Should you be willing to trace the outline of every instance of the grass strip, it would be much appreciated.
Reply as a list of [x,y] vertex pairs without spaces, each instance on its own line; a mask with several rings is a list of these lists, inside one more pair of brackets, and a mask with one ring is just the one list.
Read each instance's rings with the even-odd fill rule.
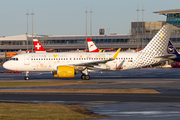
[[51,86],[66,85],[77,85],[92,84],[96,84],[96,82],[83,82],[79,81],[81,82],[0,82],[0,87],[19,87],[26,86],[24,87],[31,86]]
[[29,90],[25,89],[26,90],[22,89],[24,90],[0,90],[0,92],[19,92],[26,93],[30,92],[34,93],[38,92],[36,93],[161,93],[157,91],[152,89],[27,89]]
[[[71,106],[58,104],[48,103],[37,103],[39,104],[31,103],[0,103],[0,120],[71,120],[88,119],[92,119],[103,118],[103,116],[101,117],[100,115],[96,115],[93,113],[89,111],[88,113],[86,109],[79,107],[81,106]],[[83,114],[82,115],[83,111],[90,114]],[[80,111],[76,112],[78,108],[78,110]]]

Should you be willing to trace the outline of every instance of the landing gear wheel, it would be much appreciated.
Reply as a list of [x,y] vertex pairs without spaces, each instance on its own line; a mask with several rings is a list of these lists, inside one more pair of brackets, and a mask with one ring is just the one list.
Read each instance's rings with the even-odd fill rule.
[[28,80],[29,78],[30,77],[26,76],[25,75],[24,80]]
[[85,80],[85,76],[84,73],[81,77],[82,80]]
[[89,75],[85,75],[85,80],[89,80],[90,78],[90,76]]
[[89,80],[90,78],[90,76],[88,75],[84,75],[84,73],[81,77],[82,80]]

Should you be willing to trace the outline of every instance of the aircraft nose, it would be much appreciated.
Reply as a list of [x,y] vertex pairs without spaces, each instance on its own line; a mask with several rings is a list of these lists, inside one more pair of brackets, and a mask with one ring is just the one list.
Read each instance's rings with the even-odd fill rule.
[[8,62],[5,62],[3,65],[3,66],[5,69],[9,69],[10,65]]

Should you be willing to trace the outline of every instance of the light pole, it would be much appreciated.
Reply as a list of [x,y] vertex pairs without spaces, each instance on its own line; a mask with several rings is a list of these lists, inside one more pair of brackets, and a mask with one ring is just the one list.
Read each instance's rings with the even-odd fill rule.
[[32,10],[32,14],[31,12],[32,18],[32,53],[33,51],[33,17],[34,13],[33,12],[33,8]]
[[[144,32],[145,24],[143,24],[144,20],[144,13],[145,9],[144,11],[144,5],[142,5],[142,11],[141,9],[142,13],[142,50],[143,48],[143,44],[144,36],[143,38]],[[143,27],[143,25],[144,25],[144,26]]]
[[137,49],[139,48],[139,44],[138,46],[139,42],[139,13],[140,9],[139,11],[139,6],[137,6],[137,11],[136,9],[137,13]]
[[85,10],[86,16],[86,41],[85,39],[86,43],[86,51],[87,49],[87,15],[88,11],[87,10],[87,6],[86,8],[86,12]]
[[90,15],[90,37],[92,40],[92,16],[93,10],[92,12],[92,8],[91,6]]
[[27,15],[26,13],[27,17],[27,35],[26,33],[27,41],[27,52],[28,50],[28,17],[29,13],[28,12],[28,8],[27,11]]

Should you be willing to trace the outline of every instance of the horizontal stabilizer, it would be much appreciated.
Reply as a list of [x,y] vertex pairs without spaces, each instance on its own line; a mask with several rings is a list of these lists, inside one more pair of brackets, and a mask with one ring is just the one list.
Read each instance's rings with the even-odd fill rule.
[[165,54],[167,55],[153,57],[154,60],[165,61],[165,60],[169,60],[177,58],[178,57],[174,54]]

